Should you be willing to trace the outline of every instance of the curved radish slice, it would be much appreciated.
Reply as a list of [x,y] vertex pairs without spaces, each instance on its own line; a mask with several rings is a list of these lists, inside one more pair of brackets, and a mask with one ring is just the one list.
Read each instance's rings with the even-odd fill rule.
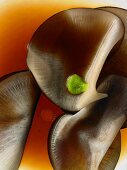
[[29,130],[33,115],[37,102],[39,95],[39,88],[36,83],[32,75],[29,71],[18,73],[17,73],[0,82],[0,169],[3,170],[17,170],[19,166],[27,136]]
[[127,10],[121,9],[122,8],[110,7],[100,7],[102,8],[97,8],[101,10],[110,12],[118,16],[122,21],[124,25],[125,29],[125,33],[121,44],[116,53],[110,54],[107,61],[106,62],[102,70],[101,77],[105,77],[106,75],[113,74],[117,74],[122,76],[126,76],[127,77],[127,49],[126,51],[127,43]]
[[[101,98],[106,97],[106,94],[99,94],[96,90],[96,82],[97,80],[103,65],[109,53],[112,49],[122,38],[124,33],[124,29],[123,24],[118,17],[111,13],[95,9],[88,9],[83,8],[79,9],[72,9],[61,12],[53,16],[43,23],[38,29],[33,36],[29,44],[28,48],[28,52],[27,63],[29,68],[33,74],[36,80],[40,87],[43,91],[52,101],[63,109],[71,111],[75,111],[79,110],[90,103]],[[72,89],[72,84],[67,86],[71,88],[72,92],[78,92],[82,91],[82,94],[71,94],[68,90],[66,85],[69,77],[75,75],[77,75],[81,81],[73,80],[75,82],[74,88],[80,88],[82,90]],[[85,88],[81,88],[82,84]]]
[[[78,112],[74,115],[68,115],[66,114],[61,117],[54,126],[51,133],[49,144],[49,148],[51,161],[53,166],[55,170],[68,170],[72,169],[85,170],[85,169],[92,170],[104,169],[106,168],[109,170],[114,170],[118,160],[120,153],[120,136],[116,134],[118,134],[120,129],[127,118],[127,79],[119,76],[110,76],[99,86],[98,91],[100,92],[107,93],[109,96],[106,98],[89,105]],[[112,144],[113,140],[115,142]]]
[[[109,59],[106,62],[102,70],[102,72],[100,76],[100,80],[103,76],[104,77],[109,74],[114,74],[112,73],[118,74],[124,76],[126,76],[127,78],[127,49],[126,51],[127,47],[127,10],[119,8],[113,7],[100,7],[102,8],[98,8],[105,11],[111,12],[116,15],[121,19],[123,23],[125,28],[125,32],[122,43],[121,44],[121,45],[117,51],[114,55],[109,55]],[[127,123],[126,121],[123,127],[124,128],[126,128],[127,127]]]

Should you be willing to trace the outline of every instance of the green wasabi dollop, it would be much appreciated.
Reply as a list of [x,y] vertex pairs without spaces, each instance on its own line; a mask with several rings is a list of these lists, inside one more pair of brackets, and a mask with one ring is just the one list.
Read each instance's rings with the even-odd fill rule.
[[86,91],[87,91],[88,87],[88,83],[85,82],[81,77],[76,74],[74,74],[70,76],[67,78],[66,86],[68,90],[71,94],[80,94]]

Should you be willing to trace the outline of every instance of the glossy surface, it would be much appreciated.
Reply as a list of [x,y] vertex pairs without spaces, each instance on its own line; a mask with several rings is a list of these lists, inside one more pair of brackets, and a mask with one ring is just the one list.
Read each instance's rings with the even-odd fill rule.
[[106,76],[110,74],[115,74],[125,76],[127,77],[127,10],[122,9],[118,8],[108,7],[103,7],[98,9],[103,10],[104,10],[112,13],[118,16],[122,21],[124,25],[125,29],[125,33],[122,41],[120,46],[117,51],[117,52],[109,54],[108,58],[107,59],[106,63],[105,63],[101,73],[100,78],[104,78]]
[[[101,98],[107,96],[103,94],[98,94],[96,91],[96,82],[97,80],[103,65],[109,53],[116,44],[122,39],[124,32],[124,28],[122,23],[117,16],[107,12],[94,9],[78,8],[76,9],[72,9],[60,12],[50,18],[41,25],[34,34],[29,44],[28,48],[28,52],[27,63],[29,68],[33,74],[37,82],[42,90],[52,101],[63,109],[71,111],[75,111],[79,110],[90,103]],[[69,94],[66,88],[66,80],[68,76],[73,74],[78,74],[81,78],[89,84],[88,90],[80,95],[73,95]]]
[[[105,63],[100,75],[99,81],[108,75],[113,74],[121,75],[127,77],[127,10],[126,10],[119,8],[107,7],[103,7],[98,9],[103,10],[110,12],[111,12],[119,17],[122,21],[124,25],[125,29],[125,33],[121,44],[117,51],[117,52],[113,53],[115,54],[110,54],[107,59],[106,63]],[[123,126],[125,129],[127,126],[127,120]]]
[[[74,115],[70,115],[66,113],[57,121],[53,128],[51,135],[49,144],[50,150],[50,156],[54,170],[87,170],[85,169],[92,170],[114,170],[120,155],[120,140],[119,131],[127,117],[127,79],[122,77],[116,76],[110,76],[99,86],[98,91],[105,93],[109,95],[108,97],[92,104],[86,107],[78,112]],[[116,83],[119,81],[119,84]]]

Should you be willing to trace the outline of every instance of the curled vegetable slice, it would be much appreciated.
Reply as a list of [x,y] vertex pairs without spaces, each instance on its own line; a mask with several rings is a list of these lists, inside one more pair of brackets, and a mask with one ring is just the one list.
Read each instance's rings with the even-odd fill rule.
[[40,91],[38,86],[35,81],[35,80],[32,75],[29,71],[24,71],[26,72],[15,73],[17,74],[12,75],[0,82],[0,169],[3,170],[17,170],[19,166],[27,137],[28,132],[31,124],[32,119],[39,95]]
[[[122,38],[124,33],[124,28],[123,24],[119,18],[113,14],[108,12],[95,9],[90,9],[80,8],[78,9],[72,9],[61,12],[53,16],[43,23],[37,30],[34,34],[29,44],[28,48],[28,52],[27,63],[29,68],[33,74],[39,86],[43,91],[52,101],[63,109],[71,111],[75,111],[79,110],[90,103],[99,99],[108,96],[105,94],[101,94],[96,91],[96,82],[97,80],[103,65],[109,53]],[[66,85],[67,78],[75,73],[82,78],[81,79],[89,85],[89,88],[84,92],[80,94],[76,95],[69,92]]]
[[[116,53],[112,53],[108,56],[108,60],[105,62],[104,66],[100,75],[100,78],[98,79],[102,79],[106,76],[110,74],[116,74],[127,77],[127,10],[115,7],[102,7],[98,9],[104,10],[110,12],[111,12],[119,17],[122,21],[124,25],[125,29],[125,33],[121,44]],[[123,128],[126,128],[127,126],[127,120],[123,126]]]
[[102,8],[98,8],[98,9],[110,12],[114,14],[120,18],[124,25],[125,31],[125,33],[122,41],[118,49],[117,48],[117,53],[115,50],[114,52],[109,54],[108,59],[105,63],[105,64],[102,70],[101,77],[104,77],[110,74],[116,74],[127,77],[127,67],[126,69],[127,63],[127,49],[126,51],[127,43],[127,10],[115,7],[100,7]]
[[84,169],[92,170],[90,169],[99,170],[106,169],[110,170],[114,170],[115,167],[119,158],[120,152],[120,135],[119,131],[122,126],[127,119],[127,79],[123,77],[113,75],[104,80],[102,84],[99,86],[98,91],[100,92],[107,93],[108,97],[95,102],[84,108],[75,114],[74,115],[66,114],[59,118],[57,122],[54,125],[50,134],[49,147],[50,158],[53,166],[55,170],[86,170]]

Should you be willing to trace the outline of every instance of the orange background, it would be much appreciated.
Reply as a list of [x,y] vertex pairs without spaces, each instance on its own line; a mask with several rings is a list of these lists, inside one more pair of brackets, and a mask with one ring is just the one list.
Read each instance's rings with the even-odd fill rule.
[[[52,15],[62,10],[74,7],[96,7],[109,5],[122,7],[123,4],[123,8],[127,8],[127,1],[125,5],[124,2],[126,1],[114,0],[116,1],[103,0],[105,1],[99,0],[60,0],[4,0],[0,0],[0,77],[9,73],[16,71],[27,69],[26,63],[27,49],[27,45],[32,35],[39,25]],[[39,102],[33,123],[29,136],[20,168],[20,170],[52,170],[48,157],[47,148],[47,139],[48,129],[50,128],[52,121],[58,114],[62,113],[60,109],[53,105],[47,98],[42,95]],[[122,150],[120,160],[122,161],[125,156],[127,157],[127,142],[127,131],[126,129],[122,131]],[[118,170],[124,170],[123,168]]]

